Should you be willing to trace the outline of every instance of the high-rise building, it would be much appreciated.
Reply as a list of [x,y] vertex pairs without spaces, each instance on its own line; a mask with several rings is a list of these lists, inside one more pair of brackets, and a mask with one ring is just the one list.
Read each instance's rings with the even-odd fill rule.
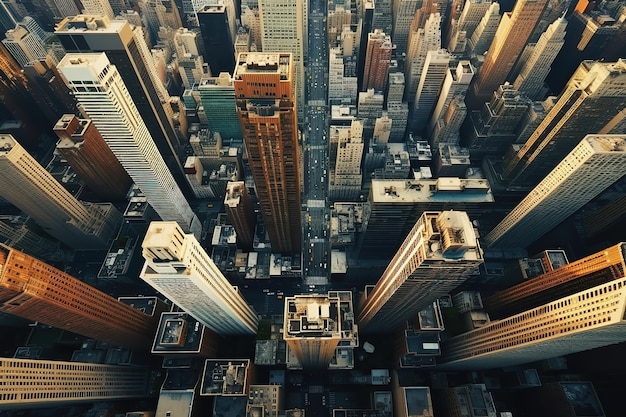
[[464,101],[465,95],[455,95],[448,105],[444,113],[440,115],[429,136],[430,142],[435,146],[441,143],[447,143],[458,144],[460,139],[460,134],[459,132],[467,114],[467,109]]
[[60,270],[21,252],[4,245],[0,245],[1,270],[0,275],[0,311],[75,333],[80,335],[109,343],[113,345],[141,349],[149,348],[158,320],[98,290]]
[[399,57],[406,53],[409,34],[411,23],[417,9],[418,1],[416,0],[394,0],[393,5],[393,24],[392,37],[393,41],[396,46],[396,50],[395,54]]
[[235,102],[235,95],[232,76],[227,73],[222,73],[215,77],[203,78],[198,86],[198,90],[200,97],[200,101],[207,116],[207,124],[209,129],[213,132],[218,132],[225,139],[234,139],[241,140],[243,136]]
[[358,331],[354,321],[352,301],[352,294],[348,291],[331,291],[326,294],[317,294],[297,295],[285,298],[284,311],[284,333],[283,337],[289,348],[295,355],[302,368],[327,368],[338,348],[353,348],[358,346]]
[[0,219],[0,241],[9,246],[41,259],[56,261],[65,259],[65,254],[58,241],[40,235],[29,228],[29,216],[2,216]]
[[225,209],[230,223],[234,226],[237,237],[237,246],[248,251],[252,249],[253,242],[256,223],[256,215],[249,197],[247,189],[243,181],[234,181],[228,183],[224,202]]
[[369,35],[374,29],[373,24],[375,9],[374,0],[363,0],[360,5],[360,16],[358,16],[358,22],[357,33],[360,33],[360,39],[358,45],[355,45],[358,50],[357,74],[359,90],[363,84],[363,70],[365,66],[367,40]]
[[184,234],[182,229],[174,222],[152,222],[142,244],[143,256],[146,260],[140,276],[146,282],[200,322],[218,334],[255,334],[258,326],[258,316],[246,302],[237,288],[232,286],[220,271],[194,236],[190,234]]
[[298,120],[302,121],[304,117],[305,105],[305,92],[304,61],[306,52],[308,20],[308,8],[307,1],[297,0],[286,2],[282,0],[259,0],[258,5],[260,17],[262,40],[262,50],[269,53],[290,53],[292,57],[293,75],[293,88],[295,95]]
[[425,212],[416,223],[372,291],[362,303],[358,318],[358,324],[362,331],[376,333],[388,332],[416,314],[437,298],[451,291],[472,275],[477,273],[479,265],[483,262],[481,250],[471,221],[466,212],[456,211]]
[[57,122],[53,129],[59,138],[56,149],[91,190],[105,201],[116,201],[123,200],[131,187],[132,181],[107,144],[98,130],[89,119],[81,119],[72,114],[65,114]]
[[184,149],[180,141],[179,133],[173,125],[173,110],[170,103],[170,97],[160,79],[151,53],[145,41],[141,27],[133,27],[127,20],[111,20],[102,16],[80,15],[64,19],[56,27],[55,34],[67,52],[79,52],[86,53],[105,52],[110,63],[116,66],[132,100],[135,104],[137,113],[143,120],[157,148],[182,191],[187,192],[187,184],[184,177],[183,160]]
[[357,198],[361,190],[362,177],[361,166],[363,151],[363,124],[359,121],[353,120],[350,126],[331,126],[329,134],[330,136],[330,168],[329,191],[329,198],[336,200],[349,201]]
[[435,126],[444,113],[449,107],[449,105],[455,96],[460,95],[464,96],[474,75],[475,71],[470,61],[462,60],[457,65],[456,69],[448,68],[440,92],[438,100],[433,110],[428,126],[428,131],[432,132]]
[[486,55],[485,61],[474,80],[468,95],[467,105],[471,109],[477,109],[489,98],[498,87],[506,81],[508,75],[526,44],[547,3],[547,0],[522,0],[516,2],[512,12],[503,16],[493,41]]
[[537,43],[533,46],[532,51],[528,59],[523,62],[520,70],[513,83],[513,86],[522,93],[526,94],[531,100],[539,100],[543,98],[543,91],[547,90],[544,86],[544,81],[550,70],[552,63],[559,52],[564,43],[565,31],[567,24],[567,20],[562,17],[553,22],[541,36]]
[[449,64],[451,57],[450,53],[443,49],[435,51],[431,50],[427,52],[422,72],[409,118],[408,125],[409,130],[419,134],[426,128],[428,120],[440,95],[442,84],[449,68]]
[[25,407],[31,408],[48,407],[77,402],[93,401],[106,401],[130,399],[140,399],[149,397],[149,372],[147,368],[93,363],[86,363],[46,360],[6,358],[0,358],[0,377],[3,381],[0,391],[0,408]]
[[480,158],[486,155],[491,155],[501,158],[516,140],[517,127],[528,113],[528,109],[533,103],[508,83],[498,87],[493,93],[491,100],[483,104],[481,110],[472,111],[466,121],[462,134],[464,144],[469,147],[473,157]]
[[441,47],[441,16],[435,13],[430,15],[425,23],[423,28],[419,26],[420,18],[420,14],[416,13],[411,25],[411,29],[409,33],[405,69],[405,78],[406,82],[405,89],[405,97],[407,101],[412,102],[414,101],[425,63],[428,51],[439,51]]
[[487,52],[494,39],[495,34],[499,26],[501,18],[500,11],[500,6],[498,2],[493,2],[485,13],[468,42],[467,43],[467,52],[470,56],[474,54],[483,55]]
[[486,247],[495,249],[510,248],[524,248],[542,236],[618,180],[625,174],[623,168],[626,161],[626,135],[587,135],[510,213],[488,234],[484,237],[483,242]]
[[573,262],[561,266],[494,294],[484,300],[484,306],[491,318],[501,318],[510,316],[541,305],[562,297],[626,276],[626,243],[620,243]]
[[502,176],[510,188],[531,188],[538,184],[580,141],[588,132],[598,132],[626,106],[626,61],[620,59],[614,63],[604,62],[583,61],[550,111],[523,146],[518,151],[514,149],[504,158]]
[[299,252],[301,245],[301,208],[299,159],[299,145],[297,139],[297,125],[294,78],[295,71],[294,62],[290,53],[250,53],[240,54],[234,76],[234,83],[238,111],[256,190],[261,206],[261,212],[273,251],[286,253]]
[[104,53],[68,53],[59,64],[59,69],[84,112],[98,129],[109,147],[138,187],[142,190],[151,206],[163,221],[176,221],[187,232],[200,233],[201,225],[175,181],[159,152],[141,115],[126,87],[116,66],[112,65]]
[[365,65],[363,71],[363,77],[362,92],[371,88],[377,91],[384,91],[386,87],[393,46],[391,41],[391,37],[377,28],[374,32],[368,34],[366,49]]
[[451,53],[458,54],[465,54],[467,42],[471,37],[485,15],[492,3],[492,0],[466,0],[457,22],[454,22],[451,35],[448,44],[448,49]]
[[115,237],[122,221],[121,213],[111,204],[103,204],[83,203],[73,196],[10,135],[0,135],[0,195],[31,217],[49,234],[72,248],[85,250],[106,249]]
[[36,34],[30,33],[24,25],[19,25],[12,29],[8,30],[5,34],[5,38],[1,41],[7,49],[20,65],[22,67],[26,66],[29,62],[44,59],[47,54],[47,50],[44,43]]
[[225,5],[223,4],[205,6],[197,11],[198,22],[205,52],[204,57],[204,61],[208,64],[212,75],[216,76],[223,72],[231,74],[233,73],[235,65],[234,44],[236,33],[231,33],[228,11]]
[[626,292],[626,278],[621,278],[616,280],[567,296],[507,318],[493,321],[480,328],[451,338],[442,344],[442,355],[438,368],[443,369],[482,369],[507,367],[592,349],[626,341],[625,322]]
[[83,7],[83,13],[87,15],[98,15],[105,16],[110,19],[113,20],[115,16],[112,9],[110,2],[107,0],[81,0]]

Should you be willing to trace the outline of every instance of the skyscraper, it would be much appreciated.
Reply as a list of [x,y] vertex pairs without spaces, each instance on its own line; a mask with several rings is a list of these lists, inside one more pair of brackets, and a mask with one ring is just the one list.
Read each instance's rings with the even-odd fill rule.
[[478,266],[483,262],[481,250],[472,224],[466,212],[456,211],[445,211],[443,212],[425,212],[419,219],[401,246],[372,291],[362,303],[358,318],[358,324],[362,331],[376,333],[391,331],[404,321],[416,314],[434,300],[455,288],[470,276],[478,272]]
[[393,3],[393,24],[392,37],[393,41],[396,46],[396,56],[401,56],[406,53],[409,33],[412,21],[419,2],[416,0],[395,0]]
[[442,356],[438,369],[469,369],[473,370],[513,366],[521,364],[592,349],[626,341],[625,322],[626,292],[626,277],[616,280],[567,296],[507,318],[493,321],[480,328],[451,338],[442,344]]
[[483,303],[486,310],[492,318],[501,318],[520,313],[525,310],[536,307],[562,297],[626,276],[626,243],[620,243],[573,262],[566,264],[499,292],[485,299]]
[[78,334],[114,345],[139,349],[147,349],[150,345],[158,320],[96,289],[64,272],[21,252],[0,244],[0,311]]
[[453,53],[457,54],[459,53],[464,55],[466,50],[467,42],[471,37],[485,15],[485,14],[493,2],[490,0],[466,0],[457,22],[454,23],[448,45],[448,50]]
[[523,146],[516,153],[514,149],[504,158],[502,176],[511,188],[530,188],[538,184],[580,141],[588,132],[597,133],[626,106],[626,61],[620,59],[614,63],[604,62],[583,61],[550,111]]
[[523,64],[519,73],[513,82],[513,86],[521,92],[527,95],[530,99],[539,100],[543,98],[541,93],[545,89],[544,85],[544,81],[550,70],[552,63],[563,45],[567,24],[567,20],[562,17],[553,22],[541,36],[539,40],[532,48],[532,52],[527,60]]
[[170,104],[170,97],[162,83],[158,78],[153,58],[144,39],[141,27],[133,27],[127,20],[111,20],[102,16],[80,15],[64,19],[56,27],[55,34],[67,52],[105,52],[111,64],[115,65],[137,109],[138,114],[143,120],[160,153],[179,186],[185,193],[187,189],[183,166],[184,162],[181,155],[183,151],[178,134],[172,123],[173,111]]
[[626,161],[626,135],[588,135],[505,217],[483,240],[483,244],[490,249],[517,248],[524,248],[542,236],[583,206],[624,175],[624,165]]
[[238,116],[235,100],[235,95],[232,76],[227,73],[222,73],[215,77],[202,78],[198,86],[198,90],[200,97],[200,101],[204,109],[207,116],[207,122],[209,129],[213,132],[218,132],[225,139],[242,139],[242,131]]
[[239,247],[247,251],[251,251],[253,244],[256,221],[256,215],[249,197],[247,189],[243,181],[230,181],[227,186],[224,202],[225,209],[230,223],[234,226],[237,237],[237,243]]
[[103,204],[83,203],[73,196],[10,135],[0,135],[0,195],[31,217],[49,234],[72,248],[86,250],[105,249],[115,237],[122,221],[121,213],[111,204]]
[[234,70],[235,64],[234,44],[236,33],[231,33],[229,21],[228,10],[224,4],[205,6],[197,11],[197,15],[200,32],[205,49],[204,60],[209,66],[212,75],[216,76],[223,72],[232,74]]
[[426,128],[428,120],[433,110],[441,92],[441,87],[448,70],[449,63],[451,56],[445,49],[435,50],[431,50],[427,52],[422,72],[409,118],[408,125],[409,130],[419,134]]
[[219,334],[256,334],[259,317],[246,302],[237,288],[232,286],[220,271],[193,235],[183,233],[182,229],[174,222],[152,222],[142,244],[143,256],[146,261],[140,276],[146,282],[208,328]]
[[330,131],[330,165],[329,198],[336,200],[353,200],[357,198],[361,190],[362,177],[361,166],[364,145],[363,140],[363,124],[359,121],[353,120],[350,126],[331,126]]
[[384,91],[386,87],[393,46],[390,37],[377,28],[373,33],[368,33],[367,45],[361,46],[366,48],[366,52],[365,65],[364,69],[362,91],[365,91],[371,88],[377,91]]
[[59,138],[56,149],[92,191],[106,201],[116,201],[123,200],[131,187],[132,181],[107,144],[98,130],[89,119],[80,119],[72,114],[65,114],[57,122],[53,129]]
[[291,54],[287,53],[250,53],[239,55],[233,82],[237,99],[237,107],[257,193],[261,206],[261,211],[273,251],[287,253],[299,252],[301,245],[301,217],[299,157],[299,146],[297,140],[297,125],[294,80],[295,69]]
[[493,41],[501,20],[500,11],[500,6],[498,2],[493,2],[485,13],[468,42],[466,47],[468,55],[476,54],[479,55],[485,55]]
[[159,152],[116,66],[111,64],[104,53],[82,54],[68,53],[58,65],[59,69],[84,111],[98,129],[114,154],[162,220],[174,220],[185,230],[199,234],[201,225],[176,183]]
[[308,20],[308,2],[301,0],[259,0],[258,5],[260,16],[262,40],[262,50],[268,52],[290,53],[292,57],[293,75],[292,87],[295,93],[296,106],[298,119],[303,120],[305,108],[304,85],[304,60],[306,51]]
[[351,291],[331,291],[327,294],[317,294],[297,295],[285,298],[284,311],[284,338],[289,348],[296,356],[302,367],[307,368],[327,368],[331,361],[340,343],[345,348],[358,347],[358,335],[357,328],[354,322]]
[[29,32],[24,25],[19,25],[12,29],[8,30],[5,34],[5,38],[1,41],[7,49],[20,65],[22,67],[26,66],[29,62],[44,59],[47,54],[46,46],[42,40],[35,34]]
[[486,55],[485,61],[474,80],[472,87],[468,93],[468,108],[476,109],[489,99],[498,86],[505,82],[509,73],[526,44],[547,3],[547,0],[521,0],[516,2],[512,12],[503,16],[493,41]]
[[474,75],[475,71],[470,61],[462,60],[457,65],[456,69],[448,68],[440,91],[439,97],[434,108],[428,124],[428,131],[432,132],[437,122],[442,116],[455,96],[460,95],[464,96]]
[[98,15],[105,16],[111,20],[115,18],[110,2],[107,0],[81,0],[84,10],[84,14],[89,15]]
[[85,363],[61,361],[7,358],[0,358],[0,379],[4,381],[0,388],[0,408],[23,407],[35,408],[40,407],[52,407],[62,404],[89,401],[107,401],[129,399],[141,399],[149,396],[149,373],[147,368],[93,363]]
[[411,25],[411,29],[409,33],[407,51],[405,70],[405,78],[406,82],[405,89],[405,97],[407,101],[413,102],[418,88],[428,51],[438,51],[441,47],[441,16],[435,13],[430,14],[422,29],[419,25],[420,19],[420,13],[416,13]]

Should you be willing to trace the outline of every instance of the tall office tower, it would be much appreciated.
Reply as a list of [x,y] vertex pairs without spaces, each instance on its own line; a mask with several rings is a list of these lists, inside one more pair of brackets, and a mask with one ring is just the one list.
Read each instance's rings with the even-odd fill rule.
[[143,0],[138,2],[139,6],[147,24],[146,27],[153,46],[158,42],[158,34],[161,27],[170,28],[176,30],[183,26],[178,9],[174,1],[175,0]]
[[353,24],[353,19],[356,20],[356,19],[352,12],[349,2],[328,2],[327,21],[326,28],[327,26],[327,36],[329,48],[334,48],[339,46],[341,33],[345,25],[349,26]]
[[293,61],[291,65],[294,69],[293,86],[295,93],[298,120],[303,122],[305,106],[304,88],[305,84],[304,77],[304,65],[306,37],[308,23],[307,14],[307,2],[302,0],[289,1],[281,0],[259,0],[259,5],[262,39],[262,50],[271,53],[290,53]]
[[372,139],[370,143],[373,145],[385,145],[389,142],[389,138],[391,130],[392,120],[388,115],[386,111],[383,111],[381,117],[377,118],[375,122],[374,127]]
[[364,135],[368,138],[371,136],[376,119],[382,116],[384,104],[384,95],[380,92],[376,92],[372,89],[370,89],[365,92],[359,92],[358,96],[357,111],[358,118],[362,121],[365,131]]
[[620,60],[614,63],[583,61],[546,117],[524,145],[517,151],[513,150],[504,158],[502,177],[509,184],[509,188],[530,188],[537,184],[576,146],[586,133],[599,131],[603,127],[626,106],[626,61]]
[[184,230],[199,234],[201,225],[176,183],[159,152],[116,66],[111,64],[105,53],[80,54],[68,53],[59,64],[58,68],[80,104],[83,111],[98,129],[109,147],[129,175],[145,195],[149,203],[162,220],[172,220],[177,222]]
[[149,377],[149,372],[147,368],[102,364],[28,359],[0,358],[0,379],[5,381],[0,389],[0,408],[23,407],[33,408],[50,407],[72,403],[89,401],[91,402],[146,398],[150,396]]
[[363,141],[363,124],[359,121],[353,120],[350,126],[331,126],[330,131],[330,161],[329,198],[334,200],[347,201],[357,199],[360,192],[362,180],[361,165],[364,144]]
[[240,55],[235,69],[234,82],[237,107],[256,190],[261,206],[261,211],[273,251],[287,253],[299,252],[301,245],[301,208],[299,159],[299,146],[297,140],[297,128],[294,80],[295,70],[291,54],[287,53],[249,53]]
[[24,26],[18,26],[5,32],[5,38],[1,41],[11,54],[22,67],[26,66],[29,62],[43,59],[47,56],[47,51],[45,45],[38,36],[31,33]]
[[191,89],[194,84],[198,84],[203,77],[207,76],[202,56],[199,53],[197,42],[197,33],[186,28],[179,27],[174,34],[173,39],[173,44],[176,54],[176,59],[178,63],[178,70],[185,88]]
[[[486,179],[430,178],[415,180],[385,180],[373,179],[362,223],[362,232],[357,247],[359,259],[391,259],[424,211],[455,210],[466,211],[473,218],[478,218],[495,201],[489,183]],[[381,247],[380,242],[386,242]]]
[[32,218],[49,234],[72,248],[86,250],[103,249],[107,248],[117,232],[122,220],[121,214],[110,204],[99,204],[82,203],[71,194],[10,135],[0,134],[0,178],[0,195]]
[[233,79],[229,73],[222,73],[217,77],[213,77],[203,78],[198,86],[198,90],[200,97],[200,101],[204,109],[207,116],[207,125],[212,132],[219,132],[222,138],[241,140],[243,137],[241,125],[239,121],[235,100],[235,92],[233,83]]
[[558,299],[516,315],[500,320],[496,320],[478,329],[453,337],[443,344],[443,354],[438,369],[482,369],[507,367],[587,350],[626,341],[625,324],[624,320],[626,301],[626,277],[616,280]]
[[144,349],[149,347],[156,327],[154,318],[92,287],[76,278],[37,259],[4,245],[0,245],[0,256],[2,267],[0,274],[0,311],[76,333],[83,336],[110,343],[116,346]]
[[330,104],[355,104],[358,91],[358,79],[356,71],[356,56],[346,55],[343,49],[338,47],[329,49],[329,60],[328,99]]
[[455,95],[452,99],[443,113],[437,121],[429,135],[429,140],[432,145],[436,146],[441,143],[459,144],[460,140],[460,130],[467,114],[467,109],[464,100],[466,95]]
[[466,46],[468,55],[470,56],[474,54],[483,55],[488,51],[493,41],[501,20],[500,9],[499,3],[493,2],[490,6],[474,31]]
[[197,16],[201,35],[205,50],[204,59],[208,64],[212,75],[217,75],[223,72],[233,74],[235,64],[234,43],[236,32],[232,33],[230,28],[228,12],[224,4],[219,5],[205,6],[197,12]]
[[389,77],[387,85],[388,87],[386,91],[386,100],[387,104],[391,102],[401,102],[403,98],[404,94],[405,84],[405,77],[403,73],[399,72],[395,72],[393,73],[389,73]]
[[463,144],[469,147],[473,157],[480,158],[489,155],[500,158],[516,140],[516,130],[528,111],[532,103],[527,97],[517,91],[514,87],[507,83],[498,87],[489,102],[484,103],[480,111],[472,111],[466,121],[463,136]]
[[448,110],[450,102],[458,95],[464,96],[474,75],[475,71],[470,61],[462,60],[457,65],[456,69],[448,68],[442,85],[438,100],[435,106],[427,127],[429,134],[426,136],[431,136],[437,122],[443,117],[443,113]]
[[438,14],[431,14],[425,23],[423,29],[418,26],[420,13],[416,13],[411,26],[411,30],[409,34],[405,70],[405,78],[406,82],[405,93],[405,97],[406,101],[413,102],[418,88],[428,51],[438,51],[441,47],[441,16]]
[[358,16],[359,21],[358,22],[357,33],[360,33],[360,37],[359,42],[356,46],[358,50],[357,72],[359,89],[360,91],[363,84],[363,70],[365,66],[366,52],[366,48],[368,36],[374,30],[373,23],[375,9],[374,0],[363,0],[360,4],[360,16]]
[[132,100],[137,108],[138,114],[144,122],[152,138],[169,169],[183,191],[187,190],[187,184],[184,175],[182,155],[184,151],[172,122],[173,111],[171,107],[169,94],[160,80],[151,54],[144,40],[141,27],[134,27],[125,20],[110,20],[101,16],[79,15],[65,19],[57,25],[55,33],[67,52],[106,52],[110,63],[116,66]]
[[237,237],[237,246],[244,250],[250,251],[252,248],[256,223],[256,216],[244,182],[242,181],[232,181],[228,183],[224,203],[229,222],[234,226]]
[[112,20],[115,18],[110,2],[107,0],[81,0],[83,7],[82,13],[86,15],[94,15],[105,16]]
[[[619,57],[623,57],[623,33],[626,28],[623,17],[618,14],[612,16],[602,9],[602,5],[597,5],[590,2],[581,1],[575,2],[578,6],[568,18],[567,32],[564,38],[564,44],[555,59],[557,66],[548,74],[547,81],[553,91],[558,92],[565,88],[567,82],[582,60],[597,60],[614,61]],[[615,41],[619,42],[618,52],[614,57],[609,48]],[[584,5],[588,7],[579,7]]]
[[125,198],[132,184],[131,179],[110,149],[98,130],[89,119],[80,119],[72,114],[65,114],[57,122],[53,129],[59,138],[56,149],[78,175],[85,182],[89,189],[105,201],[120,201]]
[[467,42],[471,37],[492,4],[492,0],[466,0],[461,13],[457,22],[452,25],[452,32],[448,44],[448,50],[454,54],[465,54]]
[[363,71],[363,82],[361,91],[365,91],[371,88],[377,91],[385,91],[393,47],[390,36],[378,29],[375,29],[374,32],[368,34],[368,38],[366,48],[366,54],[365,65]]
[[565,30],[567,26],[567,20],[564,18],[559,18],[550,25],[533,48],[530,57],[524,62],[522,67],[513,84],[516,89],[533,100],[541,100],[545,94],[541,94],[548,89],[544,87],[544,81],[550,70],[552,63],[560,50],[564,43]]
[[40,235],[31,230],[29,226],[30,217],[24,216],[0,216],[0,242],[35,257],[50,261],[61,261],[65,260],[65,254],[61,246],[60,242]]
[[424,65],[409,118],[408,129],[416,133],[420,133],[427,127],[428,121],[438,99],[444,79],[449,69],[449,63],[452,57],[449,52],[444,49],[440,49],[435,51],[431,50],[427,52]]
[[218,334],[229,335],[256,333],[259,319],[257,315],[244,299],[237,288],[232,286],[219,270],[194,236],[190,234],[184,234],[182,229],[174,222],[152,222],[142,244],[143,256],[146,261],[140,276],[146,282],[204,325]]
[[348,291],[331,291],[326,294],[317,294],[297,295],[285,298],[284,309],[284,338],[289,349],[294,353],[303,368],[328,368],[333,357],[338,349],[353,348],[358,346],[358,334],[357,327],[354,323],[354,313],[352,303],[352,294]]
[[381,333],[392,331],[403,322],[412,317],[439,297],[454,289],[472,275],[478,273],[478,267],[483,262],[481,250],[472,224],[466,212],[456,211],[445,211],[441,212],[424,212],[416,223],[372,291],[362,303],[358,317],[358,324],[362,332]]
[[373,29],[379,29],[386,33],[390,34],[392,30],[392,6],[393,0],[375,0],[374,3]]
[[404,54],[406,54],[409,35],[412,21],[418,6],[418,0],[394,0],[393,5],[393,13],[394,19],[393,23],[392,36],[393,41],[396,46],[395,56],[399,58]]
[[241,24],[250,31],[251,39],[252,44],[256,47],[256,51],[262,51],[262,36],[260,18],[260,14],[258,8],[251,9],[250,7],[246,6],[242,6],[241,15]]
[[471,109],[477,109],[488,100],[496,89],[507,80],[508,75],[526,44],[548,1],[549,0],[522,0],[516,2],[512,12],[503,16],[493,41],[488,51],[483,64],[468,93],[467,105]]
[[626,243],[620,243],[571,263],[566,264],[525,281],[519,284],[499,292],[485,299],[484,306],[491,318],[501,318],[510,316],[574,293],[624,277],[626,270]]
[[626,161],[626,135],[587,135],[515,208],[482,240],[487,248],[524,248],[542,236],[583,206],[624,175],[623,165]]
[[27,16],[28,12],[24,8],[22,4],[18,3],[14,0],[0,2],[0,31],[3,33],[10,29],[13,29],[22,16]]

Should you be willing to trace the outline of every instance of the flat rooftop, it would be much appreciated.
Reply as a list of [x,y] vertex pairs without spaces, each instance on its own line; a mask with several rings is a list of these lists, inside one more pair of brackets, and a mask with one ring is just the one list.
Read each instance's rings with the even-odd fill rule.
[[206,359],[202,378],[202,382],[200,395],[212,396],[219,395],[246,395],[247,376],[250,363],[250,359]]
[[389,180],[373,179],[371,186],[371,198],[373,203],[385,203],[408,204],[435,202],[463,202],[490,203],[495,201],[489,183],[486,179],[464,179],[453,177],[441,177],[437,179]]
[[152,348],[152,353],[158,354],[181,353],[196,353],[201,350],[202,342],[205,332],[205,328],[202,324],[186,313],[180,312],[166,312],[161,314],[161,318],[156,333]]

